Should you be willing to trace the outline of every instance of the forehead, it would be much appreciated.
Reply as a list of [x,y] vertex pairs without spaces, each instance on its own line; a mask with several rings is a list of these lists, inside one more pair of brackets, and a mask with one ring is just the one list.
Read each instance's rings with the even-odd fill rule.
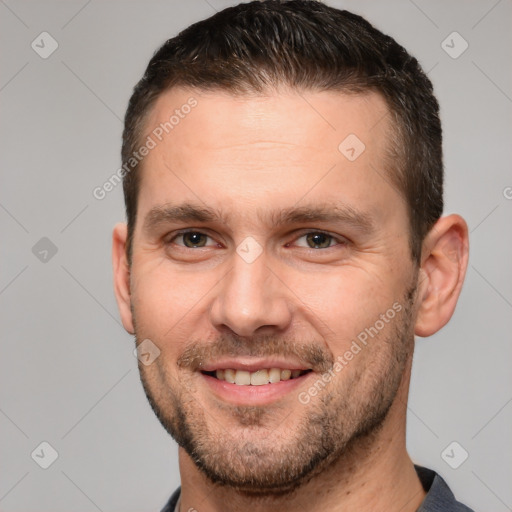
[[[139,211],[181,199],[235,212],[242,203],[260,211],[266,207],[281,205],[285,208],[294,205],[307,195],[308,203],[321,195],[326,199],[345,201],[348,206],[366,205],[376,211],[388,200],[401,201],[401,196],[387,177],[389,139],[393,129],[386,103],[378,93],[350,94],[333,91],[308,91],[282,90],[263,95],[234,95],[224,91],[208,91],[194,89],[174,88],[160,96],[147,119],[144,137],[153,140],[154,146],[142,163],[142,176],[139,197]],[[241,217],[248,212],[239,209],[237,214]],[[374,196],[376,204],[368,200]]]
[[[353,133],[364,139],[370,149],[378,149],[385,141],[390,125],[389,110],[384,99],[379,93],[370,91],[360,94],[331,91],[302,91],[286,88],[262,94],[251,93],[234,95],[227,91],[219,90],[208,91],[197,89],[186,89],[177,87],[161,94],[155,103],[146,123],[147,134],[157,131],[154,135],[159,138],[159,131],[165,131],[161,135],[169,145],[173,139],[176,143],[192,143],[196,146],[214,149],[264,142],[292,144],[300,148],[315,148],[314,143],[324,139],[332,147],[335,142],[341,142],[345,134]],[[196,131],[201,126],[205,127],[199,135]],[[321,145],[317,150],[322,151],[325,145]]]

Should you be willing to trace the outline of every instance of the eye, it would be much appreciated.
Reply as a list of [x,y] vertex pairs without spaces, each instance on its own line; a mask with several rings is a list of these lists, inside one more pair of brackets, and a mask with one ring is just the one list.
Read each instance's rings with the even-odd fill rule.
[[[336,238],[330,234],[318,231],[315,231],[304,234],[297,239],[296,244],[301,247],[305,247],[311,249],[324,249],[329,248],[333,246],[332,242],[337,241],[344,245],[344,241]],[[302,239],[305,239],[305,243],[306,245],[298,243],[297,242]]]
[[[182,231],[171,238],[168,243],[176,243],[176,245],[181,246],[188,248],[198,248],[207,247],[207,241],[210,237],[204,233],[197,231]],[[181,239],[183,243],[178,243],[175,241]]]

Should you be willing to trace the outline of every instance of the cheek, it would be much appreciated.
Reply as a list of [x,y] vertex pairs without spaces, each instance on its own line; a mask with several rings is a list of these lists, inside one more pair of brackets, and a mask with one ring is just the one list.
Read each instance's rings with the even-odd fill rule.
[[177,333],[182,329],[189,315],[193,315],[195,308],[200,308],[200,298],[205,294],[197,285],[198,281],[185,274],[165,271],[162,264],[158,269],[141,268],[134,276],[134,284],[132,292],[132,300],[135,312],[138,335],[163,340],[169,338],[176,338]]
[[326,332],[326,337],[334,337],[341,339],[353,338],[364,329],[373,325],[388,309],[392,308],[394,302],[400,300],[400,289],[389,274],[383,279],[381,270],[372,272],[362,268],[348,265],[328,272],[299,280],[294,288],[298,297],[317,318],[316,323],[324,326],[320,332]]

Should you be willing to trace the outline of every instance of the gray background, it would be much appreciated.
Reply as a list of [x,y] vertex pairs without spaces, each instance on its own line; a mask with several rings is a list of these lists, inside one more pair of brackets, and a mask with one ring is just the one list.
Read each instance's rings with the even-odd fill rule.
[[[121,186],[99,201],[91,193],[118,169],[122,119],[132,89],[155,49],[180,29],[234,2],[209,0],[152,2],[134,1],[0,1],[0,48],[1,161],[0,220],[2,229],[0,291],[2,343],[0,365],[0,511],[157,511],[179,483],[177,449],[151,412],[140,386],[132,338],[122,330],[113,294],[110,255],[111,227],[124,218]],[[402,1],[341,1],[328,3],[360,13],[415,54],[433,81],[441,106],[445,137],[446,213],[457,212],[466,218],[471,232],[471,255],[467,277],[455,315],[447,327],[429,339],[417,338],[408,421],[408,447],[414,461],[441,472],[458,497],[477,510],[512,511],[512,438],[511,333],[512,327],[512,232],[511,117],[512,1]],[[56,461],[44,471],[30,455],[45,440],[59,453]],[[440,455],[455,440],[470,454],[458,469],[452,469]],[[58,50],[43,60],[30,45],[45,30],[58,42]],[[468,42],[469,48],[456,59],[447,54],[441,44],[455,30]],[[446,43],[460,50],[462,41],[453,37]],[[46,236],[58,249],[54,256],[47,241]],[[463,453],[456,447],[452,460]]]

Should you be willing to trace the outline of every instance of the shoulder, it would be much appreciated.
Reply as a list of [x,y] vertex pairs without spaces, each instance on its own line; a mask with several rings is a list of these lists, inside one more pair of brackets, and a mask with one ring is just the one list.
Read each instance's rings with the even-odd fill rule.
[[162,512],[175,512],[175,509],[180,496],[181,488],[182,487],[178,487],[174,492],[167,503],[161,511]]
[[[417,473],[424,488],[427,493],[425,498],[417,512],[474,512],[474,511],[458,501],[443,478],[438,474],[430,469],[419,466],[415,466]],[[181,488],[180,486],[172,495],[167,503],[160,512],[174,512],[180,496]]]
[[441,476],[435,472],[427,468],[415,466],[417,473],[424,488],[427,493],[424,500],[419,508],[417,512],[475,512],[457,500],[447,484]]

